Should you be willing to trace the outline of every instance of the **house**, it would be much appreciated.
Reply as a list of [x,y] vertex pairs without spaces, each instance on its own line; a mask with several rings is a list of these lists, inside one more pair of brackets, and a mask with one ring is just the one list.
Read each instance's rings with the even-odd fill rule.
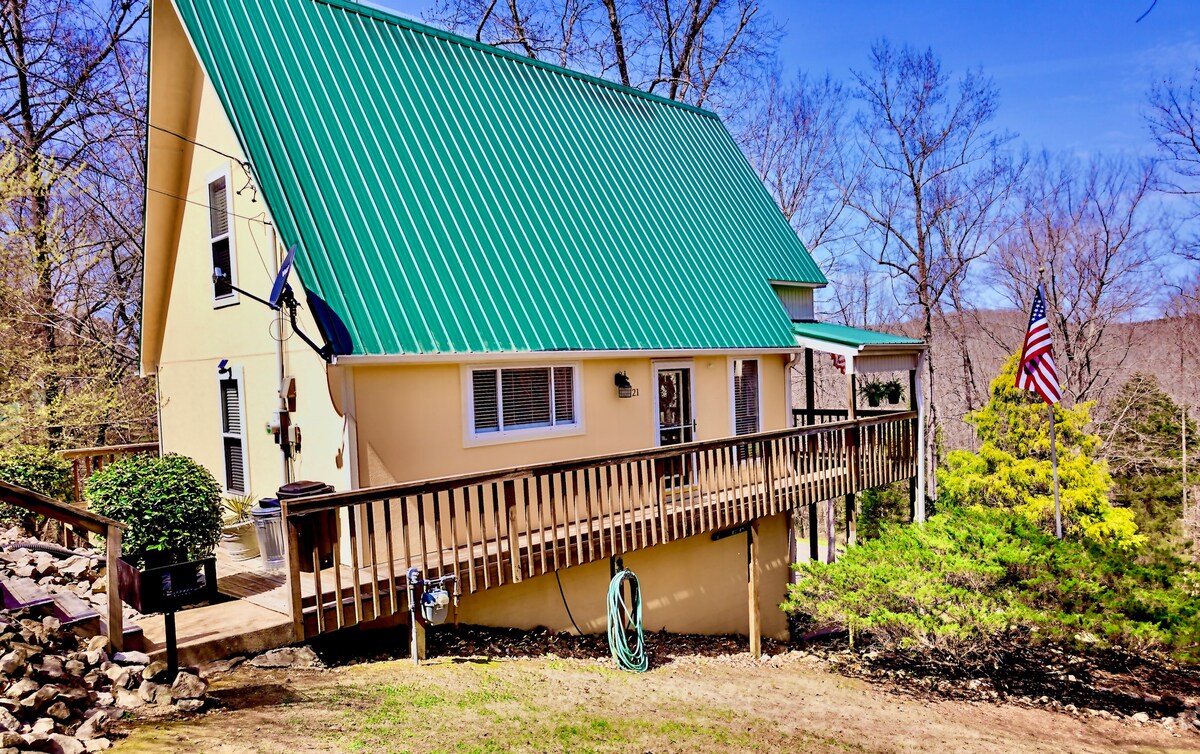
[[[778,609],[796,545],[794,518],[869,487],[919,475],[920,423],[909,409],[864,419],[854,404],[855,373],[917,373],[920,342],[813,321],[813,294],[826,280],[717,117],[705,111],[497,49],[350,0],[152,0],[142,370],[158,382],[161,448],[202,461],[231,495],[267,496],[286,481],[319,480],[335,487],[333,495],[286,505],[291,616],[298,637],[402,613],[406,567],[458,576],[460,620],[484,624],[603,630],[605,585],[618,556],[642,578],[648,628],[695,632],[787,633]],[[814,349],[848,358],[848,405],[832,413],[816,409],[811,393]],[[262,304],[291,248],[295,313]]]

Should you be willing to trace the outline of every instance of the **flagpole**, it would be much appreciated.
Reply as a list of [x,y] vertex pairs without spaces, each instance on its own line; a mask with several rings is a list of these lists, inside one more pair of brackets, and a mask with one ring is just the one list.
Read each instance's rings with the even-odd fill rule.
[[1055,515],[1056,537],[1061,540],[1063,535],[1060,499],[1058,465],[1054,408],[1054,404],[1048,404],[1050,426],[1049,439],[1050,437],[1053,484],[1055,508]]

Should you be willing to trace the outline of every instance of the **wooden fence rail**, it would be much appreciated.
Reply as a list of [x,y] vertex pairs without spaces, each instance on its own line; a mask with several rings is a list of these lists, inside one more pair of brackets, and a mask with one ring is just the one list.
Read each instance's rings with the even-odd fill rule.
[[121,651],[123,641],[123,617],[122,602],[119,596],[117,563],[122,551],[122,531],[126,528],[125,524],[77,506],[50,498],[28,489],[0,482],[0,502],[19,507],[50,519],[56,520],[86,540],[86,534],[95,534],[105,541],[107,612],[106,620],[110,647],[113,651]]
[[72,462],[72,476],[75,500],[82,502],[84,485],[90,476],[115,460],[130,455],[159,452],[159,444],[155,442],[71,449],[59,451],[58,455]]
[[[427,577],[456,574],[460,591],[470,593],[702,533],[738,526],[757,519],[916,475],[916,412],[902,413],[659,448],[363,489],[283,502],[294,628],[298,639],[405,612],[405,572],[415,566]],[[311,589],[302,589],[302,572]]]

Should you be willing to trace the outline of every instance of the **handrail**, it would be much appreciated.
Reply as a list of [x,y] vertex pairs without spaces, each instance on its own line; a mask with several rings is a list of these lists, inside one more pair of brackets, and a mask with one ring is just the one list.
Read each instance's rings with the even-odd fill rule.
[[49,517],[74,527],[102,536],[106,535],[109,528],[114,527],[123,530],[127,528],[126,524],[77,506],[50,498],[34,491],[0,481],[0,501],[26,509],[43,516]]
[[0,501],[23,508],[40,515],[57,520],[65,524],[103,537],[105,541],[106,579],[106,592],[108,596],[107,626],[110,649],[115,652],[123,649],[124,621],[122,602],[119,595],[118,562],[122,553],[122,531],[127,528],[126,524],[68,503],[50,498],[32,490],[0,481]]
[[582,457],[561,461],[556,461],[362,488],[288,501],[287,513],[291,516],[300,516],[367,502],[445,491],[456,488],[502,482],[533,475],[564,473],[634,461],[654,461],[691,453],[722,449],[788,437],[803,437],[847,428],[870,426],[889,421],[916,418],[916,411],[904,411],[889,414],[802,427],[787,428],[731,437],[697,441],[654,448]]
[[68,460],[80,457],[91,456],[116,455],[157,451],[160,443],[156,442],[133,443],[109,446],[102,446],[79,448],[74,448],[57,451],[58,455]]

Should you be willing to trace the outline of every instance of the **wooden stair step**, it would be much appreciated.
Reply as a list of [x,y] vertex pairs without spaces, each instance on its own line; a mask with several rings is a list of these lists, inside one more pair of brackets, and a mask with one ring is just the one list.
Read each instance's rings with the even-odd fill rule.
[[66,627],[82,625],[90,621],[98,621],[100,614],[94,609],[92,605],[70,591],[60,591],[53,594],[52,612]]
[[0,579],[0,590],[3,594],[3,605],[5,609],[10,610],[30,609],[53,604],[53,597],[30,578]]
[[[125,622],[122,633],[124,638],[123,647],[124,651],[144,651],[145,645],[144,637],[142,627],[135,623]],[[101,617],[99,624],[99,634],[108,635],[108,630],[107,621]]]

